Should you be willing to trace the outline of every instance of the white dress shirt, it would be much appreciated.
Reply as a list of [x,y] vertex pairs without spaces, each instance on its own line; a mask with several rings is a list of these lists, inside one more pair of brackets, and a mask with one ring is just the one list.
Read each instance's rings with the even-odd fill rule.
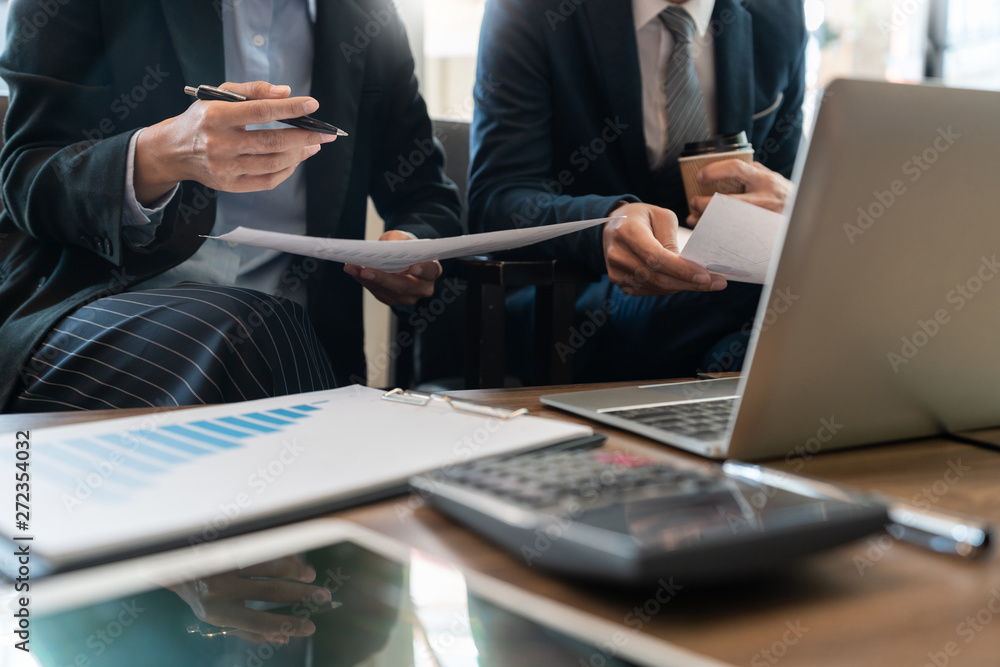
[[717,131],[714,43],[713,36],[709,29],[715,0],[688,0],[681,5],[665,0],[632,0],[642,85],[642,100],[645,137],[650,168],[659,168],[664,160],[667,143],[666,99],[664,89],[667,64],[674,42],[672,35],[657,17],[667,6],[674,5],[686,11],[694,19],[695,31],[692,47],[695,68],[703,94],[710,132],[714,135]]

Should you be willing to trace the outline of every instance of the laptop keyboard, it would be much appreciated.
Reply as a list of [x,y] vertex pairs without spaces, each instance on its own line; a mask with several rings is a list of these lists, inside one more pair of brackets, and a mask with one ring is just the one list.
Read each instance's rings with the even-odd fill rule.
[[604,413],[640,423],[646,426],[700,440],[712,440],[722,438],[725,434],[731,414],[735,406],[736,397],[726,398],[611,411]]

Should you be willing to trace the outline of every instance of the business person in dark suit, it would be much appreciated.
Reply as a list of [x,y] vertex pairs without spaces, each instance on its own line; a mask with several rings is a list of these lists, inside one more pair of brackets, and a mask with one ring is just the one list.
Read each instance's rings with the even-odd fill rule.
[[[52,11],[28,1],[11,3],[7,48],[0,65],[11,92],[2,162],[4,210],[0,226],[0,405],[15,411],[230,401],[364,381],[362,286],[388,304],[410,304],[431,292],[441,266],[432,261],[392,274],[204,240],[202,236],[244,224],[324,237],[363,238],[368,195],[386,222],[385,241],[458,234],[460,206],[455,186],[443,175],[443,159],[414,76],[412,55],[396,8],[389,0],[163,1],[96,0],[57,4]],[[350,134],[339,138],[272,123],[261,130],[255,125],[316,112]],[[253,99],[238,103],[191,101],[183,86],[228,81],[227,88]]]
[[677,222],[696,224],[709,199],[686,201],[676,160],[685,142],[746,131],[755,149],[755,164],[727,160],[705,168],[699,177],[707,181],[736,177],[747,189],[739,198],[780,211],[790,190],[790,175],[801,132],[806,34],[801,0],[589,0],[580,4],[548,0],[489,0],[484,18],[477,77],[494,82],[490,89],[479,85],[473,127],[469,193],[470,225],[482,229],[503,229],[623,214],[627,219],[544,244],[546,256],[577,260],[607,275],[603,282],[586,290],[577,303],[577,325],[572,352],[575,372],[581,381],[692,375],[697,369],[727,370],[742,353],[759,296],[759,287],[731,283],[677,256]]

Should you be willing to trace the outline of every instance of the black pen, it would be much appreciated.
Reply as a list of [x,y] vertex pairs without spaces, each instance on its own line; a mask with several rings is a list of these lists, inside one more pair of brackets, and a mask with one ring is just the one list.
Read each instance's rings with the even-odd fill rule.
[[[246,101],[248,98],[243,95],[208,85],[200,85],[197,87],[185,86],[184,92],[201,100],[236,102]],[[331,134],[342,137],[347,137],[348,133],[332,125],[309,116],[296,117],[298,118],[285,119],[278,122],[300,128],[317,132]]]

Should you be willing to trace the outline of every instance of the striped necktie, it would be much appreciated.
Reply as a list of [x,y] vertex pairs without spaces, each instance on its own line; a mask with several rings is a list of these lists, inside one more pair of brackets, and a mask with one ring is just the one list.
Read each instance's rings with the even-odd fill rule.
[[677,7],[668,7],[659,16],[661,21],[674,38],[674,45],[668,60],[664,89],[666,100],[667,131],[668,139],[664,166],[670,169],[682,152],[685,143],[706,140],[710,137],[704,99],[694,66],[692,55],[692,41],[695,28],[694,21],[686,11]]

